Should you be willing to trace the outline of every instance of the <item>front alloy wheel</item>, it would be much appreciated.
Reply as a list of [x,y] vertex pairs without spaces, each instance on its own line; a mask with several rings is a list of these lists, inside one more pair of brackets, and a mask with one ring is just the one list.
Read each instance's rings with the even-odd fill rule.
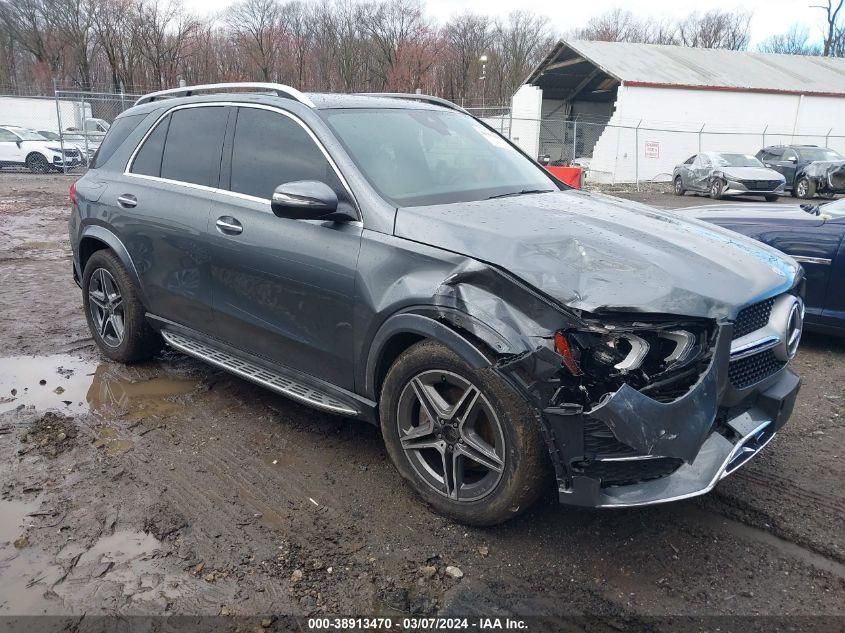
[[710,195],[711,199],[717,200],[721,199],[723,194],[725,183],[720,179],[717,178],[712,181],[710,189]]
[[816,185],[814,181],[812,181],[806,177],[802,177],[796,184],[796,196],[802,199],[812,199],[816,193]]
[[538,413],[490,367],[474,368],[436,340],[425,340],[413,345],[400,355],[387,372],[380,392],[379,411],[382,434],[392,462],[421,498],[439,512],[466,524],[489,525],[500,523],[524,511],[541,493],[551,473],[548,453],[542,436]]
[[495,488],[502,476],[505,457],[505,441],[499,419],[489,402],[475,385],[452,371],[424,371],[412,378],[400,395],[396,420],[401,446],[418,476],[441,495],[459,501],[473,501],[485,497]]

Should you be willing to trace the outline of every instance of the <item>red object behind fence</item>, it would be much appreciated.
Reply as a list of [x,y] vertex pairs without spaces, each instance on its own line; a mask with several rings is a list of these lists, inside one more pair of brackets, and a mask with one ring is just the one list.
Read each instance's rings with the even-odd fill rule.
[[558,179],[571,186],[578,189],[582,188],[583,178],[583,169],[579,167],[547,166],[546,169]]

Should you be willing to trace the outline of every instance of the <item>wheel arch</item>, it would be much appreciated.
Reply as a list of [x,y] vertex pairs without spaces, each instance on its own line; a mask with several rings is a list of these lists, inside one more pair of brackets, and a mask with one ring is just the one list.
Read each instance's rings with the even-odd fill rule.
[[435,340],[454,352],[472,367],[477,369],[488,366],[492,363],[493,350],[484,342],[468,332],[460,330],[442,321],[418,312],[404,312],[391,317],[379,328],[370,345],[364,370],[363,383],[366,397],[377,400],[384,380],[388,371],[398,357],[411,346],[423,340]]
[[148,305],[140,278],[127,249],[120,239],[111,231],[105,227],[98,225],[90,225],[84,228],[80,237],[78,250],[80,278],[81,282],[87,262],[94,253],[100,250],[111,250],[118,258],[125,269],[137,291],[140,299],[144,306]]

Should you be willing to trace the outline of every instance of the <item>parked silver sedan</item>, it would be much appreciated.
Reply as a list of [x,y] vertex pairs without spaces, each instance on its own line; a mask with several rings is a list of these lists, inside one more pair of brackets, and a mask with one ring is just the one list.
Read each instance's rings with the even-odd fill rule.
[[755,156],[737,153],[704,152],[693,156],[683,163],[675,167],[673,174],[674,194],[681,196],[688,192],[705,193],[714,199],[720,199],[726,196],[741,195],[761,195],[768,201],[776,201],[780,195],[784,195],[785,181],[784,176],[775,170],[767,168]]

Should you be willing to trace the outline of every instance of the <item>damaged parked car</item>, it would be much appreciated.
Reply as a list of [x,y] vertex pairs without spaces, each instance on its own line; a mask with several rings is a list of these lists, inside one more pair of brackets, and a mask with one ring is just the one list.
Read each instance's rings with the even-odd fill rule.
[[147,95],[115,120],[91,167],[72,189],[71,237],[74,267],[91,333],[105,356],[128,363],[151,357],[164,344],[320,410],[378,424],[391,460],[419,496],[440,512],[468,524],[495,524],[526,510],[553,479],[561,503],[595,507],[625,507],[665,502],[706,493],[765,446],[790,417],[801,380],[788,366],[801,340],[804,282],[799,264],[770,247],[701,221],[685,219],[638,204],[568,188],[499,134],[453,103],[419,95],[304,94],[276,83],[181,88]]
[[717,200],[727,196],[744,195],[763,196],[767,201],[774,202],[784,193],[785,181],[784,176],[765,166],[754,156],[735,153],[704,152],[691,157],[681,164],[676,166],[673,173],[673,188],[676,195],[682,196],[688,192],[707,194],[713,199]]
[[817,194],[830,195],[845,193],[845,158],[833,150],[812,145],[768,146],[758,152],[757,158],[770,168],[782,174],[786,180],[786,187],[793,196],[803,199],[813,199]]

